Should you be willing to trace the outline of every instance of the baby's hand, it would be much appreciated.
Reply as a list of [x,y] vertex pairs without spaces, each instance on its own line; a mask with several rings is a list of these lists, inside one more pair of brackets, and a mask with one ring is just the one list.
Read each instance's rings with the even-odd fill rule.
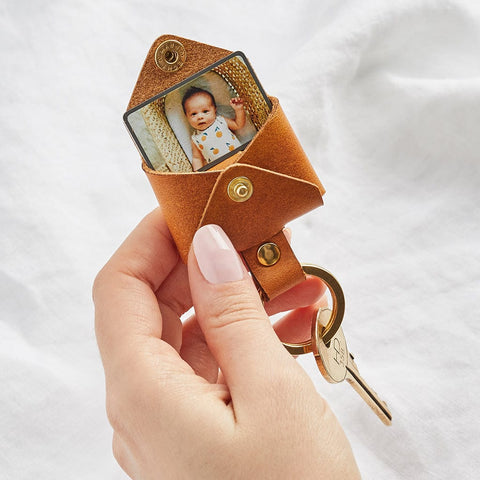
[[235,97],[230,100],[230,104],[233,109],[238,110],[243,109],[244,104],[244,100],[242,98],[238,97]]

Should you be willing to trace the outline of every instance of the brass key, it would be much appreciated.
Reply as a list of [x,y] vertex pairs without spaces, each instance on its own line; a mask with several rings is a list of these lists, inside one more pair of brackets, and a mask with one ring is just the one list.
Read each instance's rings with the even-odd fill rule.
[[353,356],[349,353],[341,326],[326,346],[322,338],[323,325],[327,325],[330,319],[331,311],[329,308],[322,308],[317,315],[316,320],[312,324],[312,349],[319,369],[326,380],[331,383],[339,383],[346,379],[349,383],[369,406],[385,425],[391,425],[392,416],[386,403],[379,398],[375,391],[370,388],[360,375]]

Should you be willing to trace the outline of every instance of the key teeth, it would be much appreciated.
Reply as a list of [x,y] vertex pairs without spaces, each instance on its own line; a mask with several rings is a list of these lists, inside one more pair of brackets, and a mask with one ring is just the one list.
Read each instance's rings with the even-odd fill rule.
[[[381,399],[376,391],[366,384],[360,375],[358,369],[353,361],[351,366],[347,366],[347,372],[351,375],[350,379],[347,375],[346,380],[361,397],[382,422],[385,426],[390,426],[392,422],[392,416],[389,408],[386,402]],[[362,389],[361,383],[367,386],[368,390]],[[367,393],[368,397],[364,397],[363,393]]]

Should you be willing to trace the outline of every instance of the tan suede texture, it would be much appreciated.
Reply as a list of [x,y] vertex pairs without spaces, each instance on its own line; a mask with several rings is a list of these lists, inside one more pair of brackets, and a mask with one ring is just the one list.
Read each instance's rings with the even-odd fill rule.
[[[143,168],[146,173],[161,207],[182,259],[186,261],[193,237],[197,229],[206,224],[216,224],[221,226],[230,238],[236,249],[241,252],[265,297],[271,299],[304,279],[304,274],[281,230],[286,223],[323,204],[322,196],[325,191],[300,144],[276,98],[270,97],[272,109],[268,119],[244,151],[235,155],[235,163],[230,159],[211,170],[185,173],[168,173],[151,170],[143,161]],[[131,108],[187,78],[232,52],[170,35],[164,35],[155,41],[148,54],[129,104]],[[156,67],[154,56],[157,46],[166,39],[175,39],[183,44],[187,52],[185,65],[178,72],[168,73]],[[281,249],[281,260],[274,266],[264,267],[259,264],[255,254],[258,246],[274,238]],[[229,197],[227,189],[229,182],[240,175],[249,178],[253,185],[253,195],[245,202],[235,202]]]

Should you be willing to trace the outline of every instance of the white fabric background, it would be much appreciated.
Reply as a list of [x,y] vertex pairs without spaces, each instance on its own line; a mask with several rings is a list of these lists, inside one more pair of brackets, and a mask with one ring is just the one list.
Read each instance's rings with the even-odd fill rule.
[[316,370],[312,357],[302,359],[321,393],[327,397],[348,434],[365,479],[475,479],[480,468],[478,414],[480,389],[476,361],[479,348],[480,213],[480,10],[476,1],[408,0],[378,2],[373,0],[273,2],[102,1],[51,1],[3,0],[0,4],[0,226],[0,479],[125,479],[110,452],[111,431],[104,412],[103,373],[95,342],[90,288],[95,274],[134,225],[157,204],[140,166],[139,157],[121,120],[146,53],[156,37],[166,32],[246,53],[268,93],[278,97],[327,189],[325,206],[292,223],[294,249],[301,260],[317,263],[336,273],[348,298],[344,329],[363,375],[387,401],[394,415],[393,427],[384,428],[348,385],[328,385]]

